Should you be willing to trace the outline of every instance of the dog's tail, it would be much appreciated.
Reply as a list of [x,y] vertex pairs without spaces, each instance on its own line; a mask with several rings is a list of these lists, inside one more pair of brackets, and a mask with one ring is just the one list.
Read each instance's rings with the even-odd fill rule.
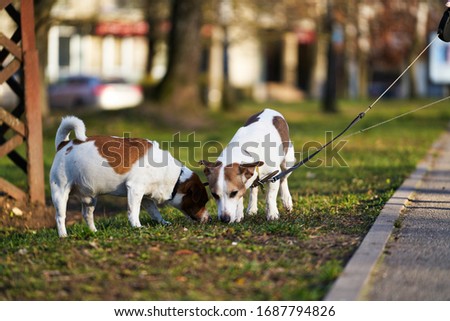
[[74,131],[76,139],[83,141],[87,140],[86,134],[86,130],[85,125],[82,120],[74,116],[68,116],[63,118],[59,127],[56,134],[55,141],[55,146],[57,150],[59,145],[63,142],[69,140],[70,131]]

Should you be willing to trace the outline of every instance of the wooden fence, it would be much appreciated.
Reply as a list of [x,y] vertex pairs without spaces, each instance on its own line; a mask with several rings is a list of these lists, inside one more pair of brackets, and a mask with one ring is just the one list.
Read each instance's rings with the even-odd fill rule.
[[[6,83],[18,97],[18,105],[10,111],[1,106],[2,101],[0,96],[0,158],[7,157],[17,166],[27,174],[28,189],[24,191],[11,182],[4,179],[4,173],[0,172],[0,194],[6,194],[18,200],[36,203],[45,204],[45,198],[43,164],[42,129],[42,118],[40,102],[40,81],[38,63],[38,53],[35,46],[34,17],[33,0],[20,0],[20,12],[15,8],[11,0],[0,0],[0,9],[6,12],[17,27],[10,38],[5,35],[4,31],[0,29],[0,85]],[[21,156],[16,150],[21,144],[26,144],[26,157]]]

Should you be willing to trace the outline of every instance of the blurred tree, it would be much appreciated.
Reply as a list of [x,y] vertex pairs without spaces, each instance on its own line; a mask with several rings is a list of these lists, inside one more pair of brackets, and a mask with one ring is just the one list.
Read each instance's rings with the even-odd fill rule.
[[201,37],[200,32],[202,24],[202,0],[173,0],[171,11],[171,28],[169,38],[169,48],[167,72],[162,80],[158,85],[156,89],[156,93],[157,99],[165,104],[168,108],[176,110],[183,109],[198,109],[202,104],[200,97],[199,86],[200,59],[201,53]]
[[[370,42],[371,46],[369,62],[373,77],[369,80],[372,84],[383,83],[383,87],[378,90],[383,91],[418,55],[429,42],[428,36],[432,33],[436,33],[440,16],[445,8],[442,1],[422,0],[411,0],[406,3],[402,1],[394,1],[380,0],[380,5],[376,8],[374,17],[370,22]],[[419,70],[419,64],[425,65],[427,60],[423,59],[413,65],[410,70],[388,94],[393,94],[397,97],[406,97],[413,98],[419,94],[418,82],[427,82],[423,79],[425,74]]]
[[[148,73],[151,69],[155,42],[160,40],[163,34],[157,31],[170,15],[171,29],[168,42],[169,58],[167,73],[157,88],[157,95],[170,106],[185,105],[197,106],[201,104],[199,87],[200,59],[202,44],[200,31],[203,23],[207,32],[219,30],[219,41],[223,50],[223,58],[216,59],[221,63],[220,84],[215,88],[221,91],[220,95],[223,109],[227,109],[234,104],[230,80],[228,51],[243,40],[258,38],[263,51],[273,43],[272,34],[283,45],[283,35],[288,32],[294,35],[301,30],[301,23],[307,21],[313,24],[316,36],[315,43],[311,45],[312,53],[311,64],[311,75],[301,75],[310,79],[307,95],[322,98],[323,111],[337,111],[336,99],[343,97],[367,97],[370,88],[374,89],[373,76],[381,72],[390,75],[396,75],[422,46],[426,32],[422,26],[430,20],[424,10],[429,6],[434,6],[437,1],[425,0],[412,0],[407,3],[399,0],[379,0],[374,2],[367,0],[328,0],[331,8],[327,10],[326,2],[314,0],[297,1],[291,0],[197,0],[138,0],[147,5],[146,16],[150,26]],[[279,74],[283,82],[284,76],[280,66]]]
[[229,0],[224,0],[220,3],[219,10],[219,18],[218,20],[220,25],[223,30],[223,70],[222,93],[222,109],[230,111],[236,109],[236,99],[235,94],[230,82],[229,61],[229,47],[230,43],[229,28],[231,21],[233,13],[233,3]]
[[[393,1],[381,0],[382,5],[378,10],[376,18],[371,21],[371,49],[369,58],[372,74],[372,79],[370,79],[373,85],[372,93],[376,96],[382,93],[398,76],[403,71],[407,64],[415,37],[414,33],[415,29],[416,17],[415,12],[417,8],[417,0],[410,0],[407,7],[399,2]],[[388,95],[403,95],[400,91],[401,87],[400,82],[391,89]],[[407,80],[407,77],[401,79],[402,82]]]
[[38,51],[39,59],[40,89],[41,105],[43,116],[47,115],[49,112],[49,107],[47,93],[47,86],[45,74],[48,56],[48,33],[52,24],[53,20],[51,17],[51,11],[57,0],[34,0],[35,20],[35,28],[36,46]]
[[151,75],[154,63],[154,58],[156,54],[157,43],[162,40],[165,36],[165,32],[164,27],[166,23],[169,18],[170,12],[170,0],[154,0],[150,1],[146,0],[142,0],[135,6],[141,7],[144,13],[145,19],[149,27],[148,38],[147,37],[148,49],[148,54],[146,66],[146,74],[148,79],[152,80]]
[[336,55],[333,41],[334,35],[335,30],[334,29],[333,6],[331,1],[329,0],[327,2],[327,11],[325,19],[325,31],[327,35],[327,67],[326,76],[323,95],[322,96],[322,110],[327,113],[334,113],[338,111],[337,108],[336,85],[337,78],[336,69]]

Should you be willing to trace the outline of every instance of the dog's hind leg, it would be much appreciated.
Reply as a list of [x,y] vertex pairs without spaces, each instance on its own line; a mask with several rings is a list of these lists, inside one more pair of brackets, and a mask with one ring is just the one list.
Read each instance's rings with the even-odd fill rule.
[[249,200],[247,210],[247,214],[252,215],[256,214],[258,209],[257,206],[258,187],[253,187],[250,189]]
[[59,237],[67,237],[67,233],[65,223],[67,207],[67,203],[69,196],[70,190],[70,186],[61,186],[55,182],[51,182],[51,191],[52,199],[56,212],[56,216],[55,216],[57,227]]
[[92,232],[96,232],[97,230],[94,223],[94,212],[96,204],[96,198],[92,197],[83,197],[82,199],[81,197],[82,207],[82,213],[83,217],[89,228]]
[[[285,176],[280,180],[280,195],[284,208],[287,212],[291,212],[293,208],[293,204],[291,195],[289,190],[288,183],[288,177],[291,175],[289,174]],[[294,150],[291,142],[284,161],[281,163],[281,167],[282,171],[284,171],[289,168],[293,166],[296,160],[295,161]]]
[[282,203],[284,208],[287,212],[291,212],[293,208],[293,204],[291,195],[289,189],[288,184],[287,177],[283,177],[280,181],[280,195]]
[[153,200],[143,198],[142,203],[143,206],[149,214],[152,219],[164,225],[170,225],[171,223],[163,219],[159,210],[157,206],[154,202]]

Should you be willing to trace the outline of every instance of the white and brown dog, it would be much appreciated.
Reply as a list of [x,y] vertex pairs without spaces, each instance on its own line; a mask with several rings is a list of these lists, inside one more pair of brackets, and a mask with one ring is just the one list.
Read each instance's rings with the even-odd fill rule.
[[[204,172],[208,180],[211,192],[217,203],[219,219],[225,223],[240,222],[244,216],[243,196],[248,188],[253,184],[258,177],[263,178],[270,173],[288,168],[295,163],[294,149],[289,138],[289,129],[284,117],[278,112],[270,109],[266,109],[261,112],[250,117],[244,125],[237,132],[225,149],[221,153],[216,162],[200,161],[205,166]],[[279,218],[279,213],[276,202],[277,195],[280,188],[281,199],[286,211],[292,211],[292,198],[289,191],[287,179],[288,175],[278,181],[268,184],[266,196],[266,216],[268,220],[275,220]],[[258,187],[252,187],[250,195],[247,213],[254,215],[257,211],[257,201]]]
[[[208,200],[207,192],[198,175],[194,173],[172,157],[168,151],[161,150],[158,143],[144,139],[103,136],[86,137],[84,123],[79,119],[73,116],[64,117],[56,133],[55,144],[57,151],[50,172],[50,182],[52,198],[56,211],[56,220],[59,237],[67,236],[65,224],[67,202],[70,194],[77,196],[81,200],[83,216],[90,229],[95,232],[93,213],[95,208],[97,195],[107,194],[119,196],[128,196],[128,218],[132,227],[141,227],[139,216],[141,203],[153,219],[163,224],[169,223],[162,218],[157,206],[168,204],[173,206],[196,221],[205,222],[210,218],[205,206]],[[69,140],[70,131],[75,132],[75,139]]]

